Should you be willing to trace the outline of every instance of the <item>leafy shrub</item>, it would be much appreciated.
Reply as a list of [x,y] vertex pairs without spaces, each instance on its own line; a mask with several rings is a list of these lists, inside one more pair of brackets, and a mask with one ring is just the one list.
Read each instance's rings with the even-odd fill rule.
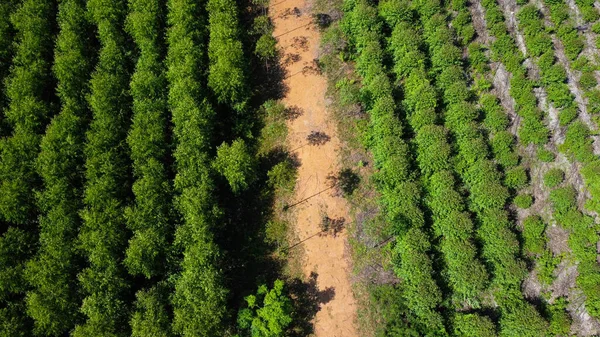
[[509,188],[515,189],[519,189],[527,185],[528,179],[527,172],[523,166],[519,166],[508,169],[505,173],[504,181],[505,185]]
[[276,48],[277,41],[270,33],[268,34],[263,34],[257,41],[255,47],[254,53],[261,59],[265,61],[271,60],[275,58],[278,54],[277,47]]
[[577,30],[571,25],[567,24],[562,24],[558,29],[558,35],[563,43],[566,54],[568,58],[572,60],[576,59],[583,49],[584,43],[581,38],[578,34]]
[[560,262],[560,256],[553,256],[552,252],[546,249],[541,255],[536,258],[536,267],[538,274],[538,278],[542,284],[546,285],[550,285],[554,280],[554,271]]
[[583,19],[587,22],[593,22],[597,21],[600,17],[600,15],[595,7],[591,6],[588,6],[581,8],[582,16],[583,14]]
[[518,165],[519,157],[517,153],[513,149],[515,141],[514,136],[508,131],[501,131],[492,136],[490,144],[493,152],[497,162],[505,168],[514,166]]
[[564,173],[561,169],[555,168],[550,170],[544,175],[544,184],[549,188],[553,188],[559,185],[559,184],[563,182],[564,178]]
[[569,335],[571,329],[572,321],[571,317],[568,311],[566,310],[567,306],[567,301],[564,297],[560,297],[553,302],[549,307],[550,317],[550,325],[548,331],[549,335],[556,336],[565,336]]
[[269,185],[276,189],[291,192],[295,186],[296,182],[297,172],[294,166],[290,160],[284,160],[271,168],[267,173]]
[[586,90],[590,90],[596,86],[597,85],[597,81],[595,76],[593,72],[591,71],[585,71],[587,72],[583,72],[580,78],[580,83],[582,87]]
[[586,97],[588,98],[588,107],[589,111],[593,114],[600,114],[600,90],[596,89],[592,89],[594,90],[591,90],[586,93]]
[[240,310],[237,320],[238,324],[243,336],[260,337],[281,337],[286,335],[287,328],[292,322],[292,312],[293,308],[291,300],[284,290],[284,282],[281,280],[276,280],[272,289],[268,289],[266,285],[261,285],[258,289],[256,295],[250,295],[244,298],[248,307]]
[[537,152],[537,157],[540,161],[550,163],[548,162],[552,162],[555,160],[555,156],[553,152],[544,148],[539,148]]
[[546,236],[544,233],[546,226],[542,220],[539,216],[530,216],[523,220],[523,229],[524,249],[531,254],[540,255],[544,253],[546,242]]
[[556,212],[560,214],[565,214],[571,208],[576,204],[576,192],[574,188],[570,186],[566,186],[568,187],[558,188],[550,192],[550,196],[549,197],[551,201]]
[[566,126],[570,124],[571,122],[577,118],[579,112],[577,108],[575,106],[571,106],[565,108],[560,111],[558,116],[559,118],[559,122],[560,126]]
[[529,208],[533,203],[533,197],[529,194],[519,194],[514,198],[513,202],[516,206],[520,208],[525,209]]
[[480,98],[479,102],[485,115],[484,121],[485,125],[489,129],[494,132],[499,132],[505,130],[508,126],[509,122],[506,114],[498,103],[498,99],[494,95],[488,94],[482,94]]
[[467,337],[493,337],[497,336],[494,324],[490,318],[486,316],[482,316],[478,314],[473,314],[457,313],[453,320],[454,329],[454,333],[456,336]]
[[560,151],[565,153],[571,158],[581,162],[586,162],[591,160],[594,158],[592,140],[589,136],[590,135],[590,131],[586,125],[581,121],[576,121],[569,125],[566,132],[564,143],[559,146]]
[[224,143],[217,148],[217,156],[213,164],[214,168],[222,175],[226,178],[233,192],[237,193],[248,188],[252,183],[256,177],[255,172],[255,158],[250,152],[244,141],[241,139],[237,139],[230,144]]

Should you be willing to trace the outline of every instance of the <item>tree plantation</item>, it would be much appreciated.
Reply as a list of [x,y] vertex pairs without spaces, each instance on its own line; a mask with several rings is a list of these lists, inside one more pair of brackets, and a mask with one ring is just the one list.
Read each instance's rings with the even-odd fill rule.
[[[385,0],[173,0],[1,0],[0,15],[0,336],[129,336],[332,337],[345,326],[357,329],[343,337],[370,336],[493,337],[600,336],[600,82],[600,3],[590,0]],[[319,239],[329,247],[339,241],[350,264],[346,275],[328,275],[327,269],[307,270],[307,254],[333,256],[330,251],[308,251],[302,244]],[[348,203],[347,218],[338,216],[326,206],[318,209],[320,232],[301,227],[300,210],[307,208],[323,193]],[[321,111],[291,105],[294,90],[321,96],[332,129],[310,123]],[[339,292],[318,279],[318,273],[351,282],[349,311],[353,321],[343,320],[336,308]],[[310,156],[318,156],[311,149],[332,149],[316,168],[325,175],[313,195],[301,177]],[[327,90],[311,82],[309,76],[323,76]],[[313,129],[295,129],[290,125],[299,120]],[[307,38],[321,39],[311,50]]]

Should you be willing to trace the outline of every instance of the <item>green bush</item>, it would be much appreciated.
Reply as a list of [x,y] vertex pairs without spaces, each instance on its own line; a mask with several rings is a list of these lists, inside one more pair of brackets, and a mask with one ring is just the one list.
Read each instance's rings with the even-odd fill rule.
[[579,113],[578,109],[574,106],[570,106],[565,108],[560,111],[558,116],[559,118],[559,122],[560,126],[565,126],[569,125],[572,121],[576,119]]
[[588,108],[590,112],[591,113],[596,115],[600,114],[600,90],[596,89],[592,89],[586,93],[586,97],[588,98]]
[[456,313],[453,323],[455,336],[466,337],[493,337],[497,336],[494,324],[490,318],[486,316],[482,316],[478,314],[474,314]]
[[504,183],[509,188],[515,189],[519,189],[527,185],[528,181],[528,176],[526,170],[523,166],[518,166],[509,169],[505,172]]
[[292,314],[293,308],[291,298],[284,292],[284,282],[280,280],[276,280],[272,289],[268,289],[266,285],[261,285],[256,294],[245,297],[247,304],[247,308],[240,310],[237,320],[238,325],[244,336],[259,337],[276,337],[285,336],[288,327],[292,322]]
[[563,182],[564,178],[564,173],[561,169],[556,168],[549,170],[544,176],[544,184],[549,188],[553,188],[557,186]]
[[593,88],[597,85],[597,81],[595,76],[593,72],[591,71],[585,71],[587,72],[583,72],[580,78],[580,83],[583,88],[587,91],[592,89]]
[[550,192],[550,199],[556,212],[560,214],[564,214],[568,212],[568,210],[575,206],[576,202],[576,195],[577,193],[573,187],[569,186],[566,187],[558,188]]
[[529,194],[519,194],[514,198],[513,202],[516,206],[520,208],[525,209],[529,208],[533,203],[533,197]]
[[565,53],[570,60],[575,60],[580,53],[583,49],[584,43],[577,31],[572,25],[568,24],[562,24],[558,29],[558,35],[562,42],[564,47]]
[[547,285],[552,284],[555,278],[554,275],[554,271],[562,259],[558,256],[553,256],[553,253],[549,250],[545,250],[541,255],[536,258],[536,266],[538,278],[542,284]]
[[518,165],[519,159],[518,155],[513,148],[515,143],[515,139],[513,135],[508,131],[500,131],[494,135],[491,139],[490,143],[494,156],[499,164],[506,168],[512,167]]
[[498,99],[494,95],[488,94],[484,94],[480,96],[479,102],[481,106],[485,116],[484,121],[485,126],[489,129],[494,132],[499,132],[504,130],[508,127],[509,121],[507,116],[503,109],[498,102]]
[[296,183],[297,171],[293,164],[292,164],[291,160],[285,160],[273,166],[267,173],[269,183],[273,188],[287,192],[291,192],[295,186]]
[[565,153],[570,158],[584,163],[594,159],[592,140],[590,137],[590,131],[586,125],[581,121],[575,121],[567,127],[564,143],[559,146],[559,150]]
[[571,316],[567,310],[567,301],[564,297],[560,297],[553,302],[549,307],[550,317],[549,335],[556,336],[568,336],[570,332],[571,328],[572,322]]
[[600,22],[596,22],[591,26],[591,30],[596,34],[600,34]]
[[537,157],[540,161],[550,163],[548,162],[552,162],[555,160],[555,156],[553,152],[544,148],[542,148],[540,147],[537,152]]
[[231,189],[235,194],[247,189],[253,182],[256,178],[255,170],[257,165],[255,158],[242,139],[235,139],[231,145],[224,143],[217,148],[217,155],[212,164],[215,169],[223,176],[227,179]]
[[540,255],[544,253],[547,239],[545,233],[544,233],[546,226],[542,220],[539,216],[530,216],[523,220],[523,230],[524,248],[527,252],[531,254]]
[[583,14],[583,19],[587,22],[593,22],[597,21],[600,17],[600,14],[599,14],[597,9],[593,6],[587,6],[582,8],[581,7],[582,16]]

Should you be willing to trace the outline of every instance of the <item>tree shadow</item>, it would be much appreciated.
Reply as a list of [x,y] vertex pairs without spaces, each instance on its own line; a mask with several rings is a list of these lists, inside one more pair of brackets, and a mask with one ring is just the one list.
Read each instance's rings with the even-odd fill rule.
[[303,281],[298,278],[293,279],[289,282],[288,289],[289,294],[292,299],[294,308],[293,318],[293,322],[288,332],[287,336],[297,337],[308,336],[314,332],[314,327],[312,321],[316,315],[321,309],[321,305],[328,303],[335,297],[335,287],[328,287],[322,290],[318,290],[317,280],[318,274],[312,271],[307,281]]
[[309,145],[314,146],[318,146],[323,145],[328,142],[330,141],[331,137],[325,133],[320,131],[310,131],[312,132],[308,135],[306,139]]

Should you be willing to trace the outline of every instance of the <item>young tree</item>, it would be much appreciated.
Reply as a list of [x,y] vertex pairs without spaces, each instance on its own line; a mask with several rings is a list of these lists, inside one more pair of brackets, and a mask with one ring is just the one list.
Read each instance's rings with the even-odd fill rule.
[[244,141],[241,139],[236,139],[231,145],[224,143],[217,148],[217,156],[213,164],[214,168],[222,175],[226,178],[233,192],[236,193],[247,189],[256,177],[255,172],[256,160],[250,152]]
[[214,92],[219,102],[229,104],[239,111],[243,110],[247,102],[249,93],[247,79],[245,57],[243,51],[238,13],[238,6],[234,0],[208,0],[207,8],[209,16],[210,41],[208,47],[208,54],[210,62],[208,73],[208,85]]
[[272,289],[268,289],[266,285],[261,285],[258,289],[256,295],[250,295],[244,298],[248,307],[239,311],[237,322],[244,336],[259,337],[280,337],[285,336],[286,329],[292,322],[292,306],[291,299],[284,293],[284,282],[281,280],[276,280]]

